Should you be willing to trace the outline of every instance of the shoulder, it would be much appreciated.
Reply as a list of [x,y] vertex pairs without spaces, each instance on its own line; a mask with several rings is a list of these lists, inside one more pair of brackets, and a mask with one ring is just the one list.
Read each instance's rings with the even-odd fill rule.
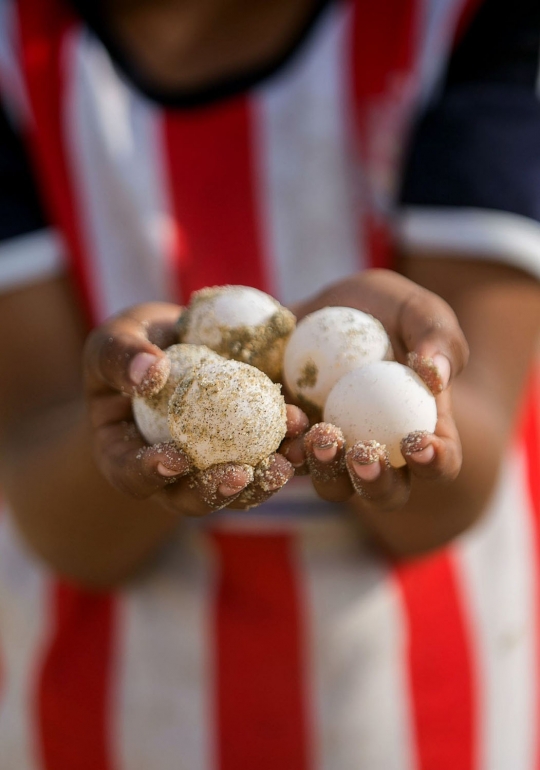
[[537,91],[540,48],[540,4],[526,0],[518,0],[510,5],[502,0],[485,0],[449,59],[440,87],[417,122],[404,171],[401,200],[403,206],[402,233],[406,247],[431,251],[442,249],[460,255],[472,252],[509,263],[540,277],[540,104]]

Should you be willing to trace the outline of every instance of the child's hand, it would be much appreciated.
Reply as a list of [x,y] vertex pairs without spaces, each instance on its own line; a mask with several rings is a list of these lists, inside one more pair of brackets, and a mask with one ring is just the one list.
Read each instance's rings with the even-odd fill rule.
[[346,447],[340,430],[334,426],[321,423],[313,426],[305,437],[287,441],[282,450],[299,472],[309,471],[316,491],[325,499],[341,501],[349,499],[356,491],[370,507],[386,510],[402,507],[408,500],[411,473],[420,479],[439,482],[453,480],[460,471],[462,459],[460,439],[452,416],[450,389],[449,384],[465,365],[468,355],[468,347],[455,315],[444,300],[396,273],[383,270],[371,270],[347,279],[328,288],[315,298],[292,309],[298,319],[325,306],[350,306],[371,314],[381,321],[390,337],[397,361],[412,367],[424,380],[436,397],[438,416],[435,434],[408,436],[401,449],[407,464],[397,469],[389,466],[385,451],[374,442],[361,442],[352,447]]
[[[94,441],[94,453],[99,467],[108,480],[118,489],[138,499],[158,497],[165,505],[185,515],[200,516],[223,507],[246,508],[260,504],[285,484],[294,472],[290,462],[281,454],[273,454],[251,473],[247,466],[228,464],[214,466],[205,471],[197,471],[191,467],[188,458],[171,443],[148,446],[139,433],[133,420],[131,397],[135,395],[150,395],[160,389],[168,375],[169,364],[161,349],[177,342],[174,326],[180,313],[179,306],[163,303],[151,303],[134,307],[113,318],[92,332],[85,346],[85,384]],[[296,406],[288,406],[288,438],[293,439],[305,431],[308,425],[306,416]]]

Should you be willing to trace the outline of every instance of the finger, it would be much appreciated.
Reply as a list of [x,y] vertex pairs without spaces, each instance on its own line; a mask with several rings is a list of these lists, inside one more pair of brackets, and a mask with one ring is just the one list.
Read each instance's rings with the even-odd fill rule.
[[181,309],[176,305],[164,303],[151,303],[132,308],[115,317],[92,332],[87,341],[84,355],[87,389],[91,395],[98,395],[112,388],[129,395],[149,395],[159,392],[167,379],[170,369],[170,363],[155,341],[172,344],[176,339],[174,326]]
[[262,462],[255,468],[253,481],[228,507],[234,509],[241,509],[246,510],[262,504],[283,487],[294,476],[294,470],[290,463],[281,454],[273,454]]
[[250,484],[253,479],[253,470],[251,466],[228,463],[224,463],[188,476],[164,491],[164,496],[170,506],[188,516],[197,517],[202,516],[225,507],[241,493],[244,488]]
[[407,365],[416,372],[435,396],[445,390],[449,383],[452,375],[451,365],[449,359],[444,355],[437,353],[432,357],[420,354],[415,351],[407,354]]
[[410,470],[416,477],[427,480],[442,481],[453,481],[459,473],[462,463],[462,449],[458,432],[450,410],[450,394],[446,392],[437,398],[438,406],[438,419],[434,434],[423,432],[410,433],[402,442],[402,453]]
[[[365,271],[335,285],[293,311],[299,318],[326,305],[340,305],[353,307],[368,313],[380,320],[390,337],[397,360],[405,364],[409,352],[436,362],[435,367],[440,369],[440,382],[433,385],[440,387],[457,375],[463,369],[468,357],[468,347],[454,312],[443,299],[395,272],[387,270],[377,269]],[[436,356],[441,356],[448,361],[447,367],[440,358],[438,367]]]
[[150,447],[144,443],[134,423],[128,420],[103,425],[93,433],[96,463],[105,476],[115,488],[137,499],[146,499],[190,471],[190,460],[171,443],[158,444]]
[[304,445],[304,434],[292,439],[285,439],[280,446],[278,451],[286,458],[293,468],[296,476],[301,476],[309,474],[309,470]]
[[219,510],[229,504],[240,495],[245,488],[253,481],[254,473],[253,468],[248,465],[238,465],[230,463],[223,463],[201,472],[194,477],[194,488],[198,493],[203,503],[213,510]]
[[446,302],[436,295],[420,287],[415,287],[401,306],[398,318],[396,332],[401,342],[401,347],[407,352],[406,363],[417,372],[435,395],[445,389],[453,378],[459,374],[467,363],[469,352],[467,343],[454,312]]
[[291,404],[287,404],[287,430],[286,437],[279,447],[279,453],[285,457],[292,466],[296,475],[307,475],[309,472],[306,461],[306,457],[304,449],[304,435],[309,427],[309,419],[299,407]]
[[305,437],[304,444],[307,461],[313,485],[319,496],[326,500],[333,501],[344,501],[350,498],[354,492],[345,464],[345,441],[341,430],[335,426],[328,423],[318,423],[312,427]]
[[295,438],[306,432],[309,427],[309,420],[307,416],[298,406],[289,403],[286,404],[287,426],[286,438]]
[[397,509],[403,506],[408,500],[410,488],[409,474],[407,468],[395,468],[390,465],[386,448],[382,445],[375,441],[365,441],[356,443],[346,454],[346,463],[350,478],[355,491],[361,498],[364,506],[381,511]]
[[462,370],[468,359],[468,346],[454,311],[441,297],[392,271],[370,271],[365,278],[367,287],[375,291],[372,314],[381,321],[390,335],[397,359],[404,362],[408,353],[414,353],[418,356],[434,360],[441,376],[441,383],[443,387]]

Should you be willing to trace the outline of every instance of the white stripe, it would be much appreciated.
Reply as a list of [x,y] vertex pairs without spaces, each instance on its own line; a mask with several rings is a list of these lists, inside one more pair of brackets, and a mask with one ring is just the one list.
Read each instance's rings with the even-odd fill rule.
[[210,622],[213,582],[213,570],[198,534],[194,532],[187,534],[184,542],[177,539],[170,543],[160,563],[152,565],[152,573],[146,574],[121,599],[119,610],[119,639],[115,709],[117,723],[113,733],[116,737],[119,767],[128,770],[147,770],[156,766],[161,770],[212,770],[214,749],[213,741],[212,662],[210,647],[212,640]]
[[399,235],[403,248],[419,256],[428,251],[430,256],[439,254],[443,256],[450,254],[454,257],[477,258],[504,263],[517,267],[540,278],[540,223],[526,217],[502,211],[464,208],[438,208],[404,207],[399,227]]
[[374,560],[353,529],[336,517],[333,523],[322,524],[303,539],[301,561],[305,576],[306,619],[312,655],[310,677],[315,708],[313,733],[316,737],[314,769],[319,770],[377,770],[412,770],[414,761],[405,660],[404,620],[399,595],[382,564]]
[[525,491],[526,485],[524,458],[519,454],[513,458],[501,481],[490,511],[478,526],[467,536],[457,552],[465,600],[469,602],[478,676],[479,770],[534,770],[537,729],[536,647],[535,642],[536,605],[534,535],[532,531],[532,517]]
[[347,109],[345,69],[348,63],[346,38],[350,9],[348,4],[333,4],[319,21],[307,46],[287,68],[258,90],[254,96],[261,209],[271,263],[276,263],[275,292],[285,304],[290,304],[359,269],[357,230],[359,217],[354,192],[352,153],[347,135]]
[[67,101],[66,126],[71,162],[75,177],[80,216],[93,266],[93,286],[99,317],[103,318],[131,304],[168,298],[171,284],[167,263],[172,232],[171,219],[167,213],[160,146],[161,121],[157,110],[128,86],[115,69],[106,51],[89,32],[76,32],[69,42],[67,51],[70,58],[66,70],[72,74]]
[[58,275],[64,269],[64,247],[60,237],[54,230],[42,230],[19,236],[0,243],[0,292],[8,291]]
[[0,766],[2,770],[37,770],[41,766],[38,760],[37,729],[36,720],[36,669],[41,659],[45,639],[48,635],[47,602],[47,591],[48,583],[43,572],[27,554],[12,526],[7,511],[2,511],[0,522],[0,661],[2,685],[0,691]]

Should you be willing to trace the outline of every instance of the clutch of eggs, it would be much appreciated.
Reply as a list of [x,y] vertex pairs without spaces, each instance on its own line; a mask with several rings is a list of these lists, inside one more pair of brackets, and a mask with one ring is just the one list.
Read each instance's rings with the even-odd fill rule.
[[149,444],[172,441],[189,457],[196,468],[202,470],[219,463],[231,462],[255,466],[277,450],[286,433],[286,407],[279,385],[274,384],[267,375],[250,365],[226,359],[204,346],[177,343],[165,351],[171,362],[171,372],[165,385],[159,393],[150,397],[135,397],[132,402],[135,421],[140,432]]
[[133,410],[139,430],[149,444],[174,440],[200,470],[221,462],[237,462],[254,466],[277,449],[286,433],[285,402],[277,384],[282,368],[285,384],[305,410],[320,414],[324,408],[324,420],[341,428],[349,447],[360,440],[375,440],[387,446],[392,466],[405,464],[400,448],[401,440],[413,431],[434,432],[437,419],[435,399],[423,381],[409,368],[394,362],[390,341],[381,323],[370,315],[349,307],[326,307],[305,317],[295,328],[295,317],[270,296],[247,286],[223,286],[196,291],[178,323],[180,343],[165,351],[171,362],[171,375],[161,392],[149,398],[133,398]]
[[278,381],[281,376],[284,347],[296,323],[295,316],[270,295],[251,287],[227,285],[207,288],[193,293],[189,304],[182,314],[178,322],[179,341],[197,345],[205,345],[227,359],[232,359],[253,365],[265,373],[274,381]]
[[411,433],[418,431],[434,432],[437,420],[437,411],[435,398],[421,378],[411,369],[396,362],[379,361],[351,371],[339,380],[329,394],[324,409],[324,420],[341,428],[348,446],[352,446],[359,441],[373,440],[386,445],[390,462],[395,468],[406,464],[401,451],[401,440]]
[[300,404],[309,411],[322,409],[332,388],[345,374],[371,362],[393,357],[390,341],[382,324],[372,316],[353,308],[336,306],[323,308],[304,317],[297,325],[286,346],[283,365],[284,382],[291,393]]

